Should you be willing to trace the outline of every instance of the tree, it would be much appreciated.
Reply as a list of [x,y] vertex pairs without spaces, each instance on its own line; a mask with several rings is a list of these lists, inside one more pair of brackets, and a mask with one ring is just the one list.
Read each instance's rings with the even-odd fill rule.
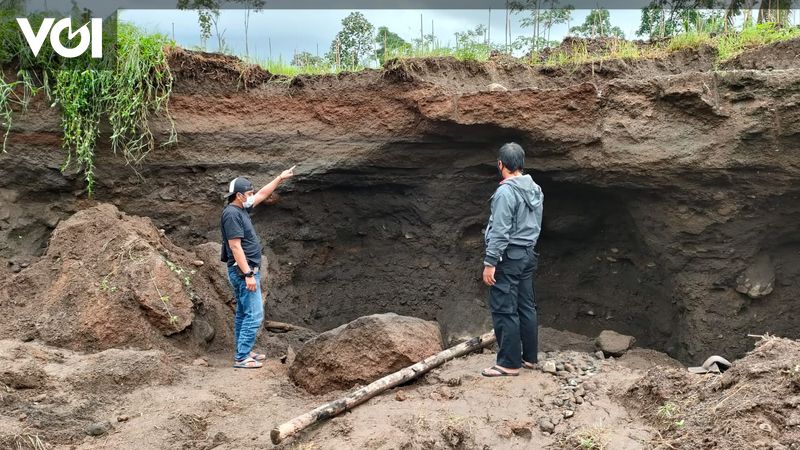
[[327,56],[331,63],[340,66],[355,68],[361,64],[365,58],[370,59],[373,54],[374,32],[374,26],[359,12],[353,12],[342,20],[342,30],[339,31],[331,45],[330,51]]
[[721,4],[716,0],[655,0],[642,10],[642,17],[640,28],[636,31],[637,36],[647,35],[651,38],[672,36],[678,33],[683,33],[693,31],[718,32],[724,28],[727,20],[729,25],[732,18],[727,15],[734,11],[738,14],[737,0],[731,2],[726,13],[722,12]]
[[379,27],[375,41],[378,45],[378,49],[376,51],[376,56],[380,64],[384,65],[387,53],[390,55],[394,54],[403,53],[411,50],[411,44],[407,42],[395,33],[388,30],[388,27],[384,26]]
[[303,52],[295,54],[290,64],[296,67],[319,67],[324,65],[324,59],[321,57],[313,55],[307,51],[303,51]]
[[255,12],[259,12],[263,8],[265,4],[265,0],[241,0],[244,4],[246,8],[245,15],[245,34],[245,55],[249,57],[249,27],[250,15],[251,11]]
[[587,16],[585,21],[582,25],[573,27],[570,30],[571,33],[575,33],[580,36],[593,38],[600,37],[613,37],[624,38],[624,32],[618,26],[611,26],[610,19],[610,14],[608,10],[604,9],[593,9]]
[[779,24],[786,24],[789,18],[792,4],[792,0],[761,0],[758,17],[758,23],[773,22]]
[[551,31],[554,26],[562,23],[566,23],[570,20],[574,7],[570,5],[559,7],[560,0],[521,0],[510,3],[511,9],[514,14],[530,11],[530,16],[527,15],[520,20],[521,27],[533,29],[531,37],[521,36],[512,44],[512,48],[519,49],[530,45],[530,50],[534,51],[557,44],[550,40],[550,35]]
[[[212,24],[215,25],[220,13],[219,10],[219,0],[178,0],[177,5],[178,9],[193,9],[197,10],[199,23],[201,34],[201,40],[204,42],[211,37]],[[221,40],[221,38],[218,34],[218,39]]]
[[459,56],[465,60],[476,60],[488,58],[492,50],[491,45],[486,41],[487,27],[480,23],[475,29],[455,33],[456,41],[456,50]]

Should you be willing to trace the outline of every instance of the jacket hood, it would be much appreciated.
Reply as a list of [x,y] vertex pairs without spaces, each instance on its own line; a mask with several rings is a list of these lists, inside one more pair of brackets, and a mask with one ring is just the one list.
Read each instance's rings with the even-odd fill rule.
[[511,186],[516,192],[520,194],[526,203],[531,208],[536,208],[541,206],[543,202],[543,193],[541,187],[534,182],[531,176],[526,174],[521,176],[513,177],[506,179],[502,184]]

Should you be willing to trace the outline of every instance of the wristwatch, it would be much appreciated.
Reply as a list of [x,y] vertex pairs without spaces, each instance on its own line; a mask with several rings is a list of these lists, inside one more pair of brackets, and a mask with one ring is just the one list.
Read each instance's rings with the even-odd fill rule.
[[252,277],[254,276],[254,272],[251,268],[251,270],[243,275],[243,277],[247,278],[248,277]]

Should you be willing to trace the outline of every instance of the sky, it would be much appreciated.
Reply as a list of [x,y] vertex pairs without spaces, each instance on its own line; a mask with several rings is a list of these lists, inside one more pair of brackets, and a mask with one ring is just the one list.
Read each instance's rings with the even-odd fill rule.
[[[336,34],[341,28],[341,20],[353,11],[347,10],[267,10],[257,13],[251,12],[248,38],[250,56],[256,60],[277,59],[289,62],[294,54],[305,51],[322,56],[327,52]],[[489,24],[490,14],[489,10],[363,10],[364,17],[376,27],[385,26],[408,41],[419,37],[421,15],[425,35],[431,34],[431,26],[441,45],[455,46],[455,33],[472,29],[481,24]],[[197,12],[176,10],[124,10],[120,12],[121,20],[133,23],[149,32],[160,32],[174,38],[179,45],[185,48],[193,48],[201,44]],[[221,10],[219,28],[228,46],[238,55],[245,55],[244,23],[245,10]],[[610,11],[611,24],[619,26],[628,38],[636,38],[635,32],[638,28],[641,14],[640,10],[617,10]],[[491,37],[493,44],[504,44],[505,10],[491,10]],[[523,34],[530,34],[530,30],[519,27],[521,15],[512,15],[512,40]],[[565,24],[553,28],[551,39],[560,41],[567,33],[569,27]],[[589,10],[575,10],[570,26],[582,24]],[[217,51],[217,39],[213,37],[207,42],[206,51]]]

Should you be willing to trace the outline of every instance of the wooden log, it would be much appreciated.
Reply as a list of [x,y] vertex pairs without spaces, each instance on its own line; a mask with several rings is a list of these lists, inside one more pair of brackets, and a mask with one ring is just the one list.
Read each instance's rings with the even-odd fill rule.
[[431,356],[422,361],[386,376],[368,385],[351,392],[339,399],[322,405],[312,410],[278,426],[271,431],[271,439],[273,444],[277,444],[317,422],[331,418],[368,400],[378,394],[416,378],[454,358],[462,356],[480,349],[494,343],[496,339],[493,331],[492,331]]
[[298,326],[286,323],[274,321],[264,321],[264,327],[269,331],[277,332],[279,333],[283,333],[298,330],[303,330],[303,327]]

